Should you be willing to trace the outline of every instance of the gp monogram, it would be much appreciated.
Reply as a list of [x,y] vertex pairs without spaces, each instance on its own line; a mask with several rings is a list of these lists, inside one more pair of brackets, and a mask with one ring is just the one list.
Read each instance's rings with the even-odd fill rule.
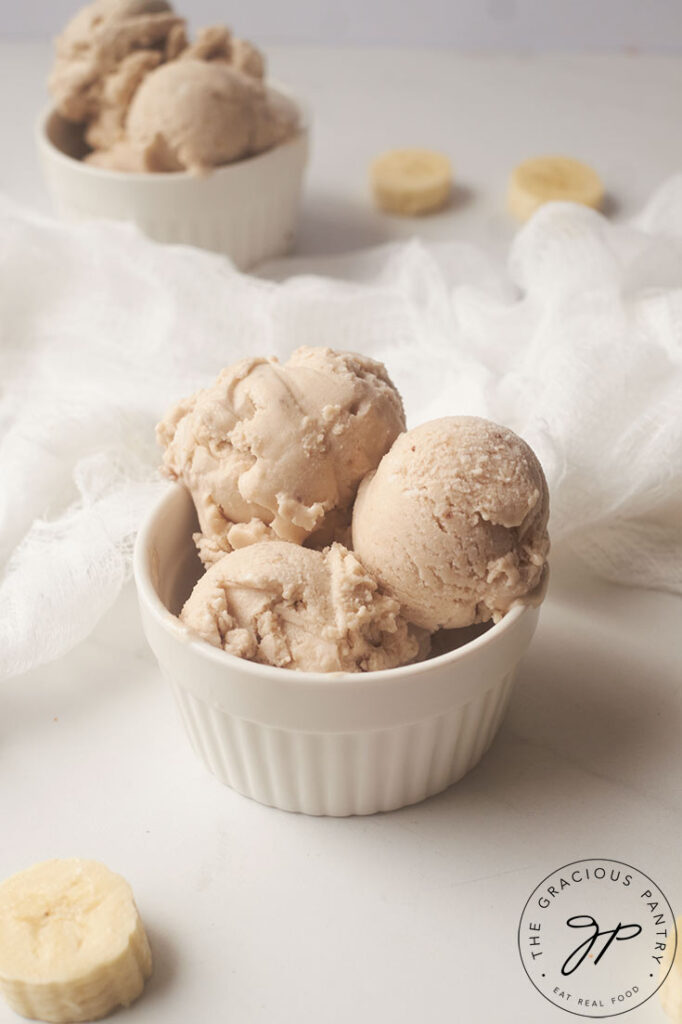
[[674,914],[663,892],[647,875],[630,865],[609,859],[588,859],[565,865],[546,877],[531,894],[521,916],[518,933],[519,950],[526,973],[537,990],[553,1004],[573,1014],[593,1018],[614,1016],[630,1011],[650,998],[665,980],[672,960],[665,957],[666,945],[673,942],[673,958],[677,940]]

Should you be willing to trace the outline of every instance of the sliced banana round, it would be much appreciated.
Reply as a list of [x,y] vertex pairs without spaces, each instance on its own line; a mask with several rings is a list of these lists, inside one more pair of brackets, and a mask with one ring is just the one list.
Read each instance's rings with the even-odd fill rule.
[[381,155],[372,162],[370,169],[370,180],[374,197],[378,206],[387,212],[410,216],[423,214],[440,209],[447,203],[451,193],[453,176],[449,158],[438,152],[424,149],[408,148],[392,150]]
[[589,166],[572,158],[559,156],[529,158],[515,168],[511,176],[508,193],[508,209],[518,220],[525,221],[543,204],[550,201],[565,201],[578,203],[597,209],[603,204],[604,186],[598,174]]
[[[679,940],[677,946],[677,952],[673,963],[673,956],[675,949],[675,935],[671,935],[668,940],[661,964],[660,971],[660,976],[665,979],[659,991],[660,999],[664,1011],[674,1022],[682,1022],[682,950]],[[676,923],[678,936],[682,935],[682,917],[678,917]]]
[[0,989],[14,1011],[28,1018],[52,1022],[80,1022],[101,1018],[117,1007],[130,1005],[141,993],[153,966],[149,944],[128,882],[98,862],[78,859],[61,859],[39,863],[11,877],[0,885]]

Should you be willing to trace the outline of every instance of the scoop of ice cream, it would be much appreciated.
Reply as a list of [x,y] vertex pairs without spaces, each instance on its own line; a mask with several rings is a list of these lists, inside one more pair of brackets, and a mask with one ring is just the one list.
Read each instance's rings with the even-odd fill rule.
[[262,80],[265,75],[265,62],[262,53],[248,41],[234,36],[227,26],[210,26],[199,31],[193,43],[181,54],[181,59],[198,59],[208,61],[223,61],[239,71]]
[[286,96],[265,85],[266,102],[263,107],[258,109],[253,128],[253,153],[263,152],[276,146],[295,135],[299,125],[299,112],[295,104]]
[[322,552],[279,541],[270,541],[232,552],[213,565],[197,583],[180,616],[184,623],[208,642],[235,655],[264,664],[304,671],[370,671],[395,667],[415,659],[421,653],[419,635],[401,616],[398,602],[385,595],[353,554],[338,543]]
[[[58,111],[65,119],[78,123],[89,122],[100,117],[103,105],[108,106],[111,101],[103,98],[109,76],[117,74],[130,55],[145,53],[153,63],[174,58],[187,44],[184,28],[185,24],[164,0],[96,0],[77,12],[56,41],[56,60],[48,83]],[[122,115],[117,111],[117,121],[122,124]]]
[[128,113],[126,129],[131,144],[142,152],[149,170],[162,171],[190,170],[195,173],[204,173],[211,168],[262,151],[283,139],[278,119],[270,110],[267,92],[259,80],[236,70],[224,62],[193,59],[181,59],[162,66],[148,74],[135,94]]
[[235,69],[262,80],[265,76],[265,61],[261,52],[248,40],[238,37],[233,37],[232,42],[230,62]]
[[500,618],[518,599],[541,600],[549,545],[547,529],[549,498],[543,471],[531,448],[510,430],[485,420],[471,417],[454,417],[431,421],[400,436],[374,472],[361,483],[354,508],[352,528],[353,546],[358,556],[391,596],[399,601],[408,620],[433,632],[439,628],[456,628]]
[[193,496],[202,532],[198,544],[204,562],[212,562],[224,552],[269,537],[301,543],[326,526],[329,514],[342,527],[361,479],[376,466],[405,425],[402,402],[383,365],[364,356],[324,348],[299,348],[286,363],[264,358],[246,359],[223,371],[214,385],[177,404],[157,427],[157,437],[164,450],[163,465],[169,476],[183,480]]
[[135,92],[148,72],[160,64],[161,56],[158,52],[150,50],[141,50],[132,53],[122,60],[116,69],[104,79],[101,89],[99,107],[96,115],[91,118],[85,130],[85,140],[94,150],[106,150],[125,142],[125,118]]
[[248,41],[234,36],[227,26],[214,26],[200,30],[194,42],[188,44],[184,20],[176,15],[166,0],[95,0],[77,13],[56,40],[56,58],[49,84],[58,111],[65,119],[84,125],[84,139],[94,152],[91,164],[118,170],[178,171],[186,169],[196,173],[269,149],[295,133],[299,122],[296,106],[263,85],[265,65],[262,53]]

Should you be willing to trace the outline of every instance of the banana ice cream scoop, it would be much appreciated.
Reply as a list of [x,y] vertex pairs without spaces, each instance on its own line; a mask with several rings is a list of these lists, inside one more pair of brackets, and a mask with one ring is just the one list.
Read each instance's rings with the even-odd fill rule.
[[178,59],[150,72],[137,90],[128,111],[126,126],[127,137],[132,147],[142,154],[144,164],[149,171],[171,171],[186,170],[200,174],[213,168],[265,150],[277,144],[295,132],[298,114],[292,104],[283,116],[278,108],[272,111],[268,92],[258,78],[241,72],[220,60]]
[[188,41],[184,19],[177,16],[167,0],[95,0],[76,14],[56,40],[56,60],[48,83],[58,112],[67,120],[83,126],[83,139],[91,151],[83,159],[95,166],[119,171],[160,172],[188,170],[199,175],[215,167],[268,150],[294,135],[300,126],[297,106],[264,84],[265,62],[262,53],[247,40],[236,37],[226,25],[200,29],[193,43]]
[[531,158],[518,165],[512,173],[508,193],[508,209],[518,220],[525,221],[543,204],[550,201],[563,201],[579,203],[597,209],[601,207],[604,197],[604,186],[598,174],[589,166],[574,159],[561,156]]
[[405,425],[402,402],[382,363],[354,353],[302,347],[281,365],[275,358],[247,358],[222,371],[214,385],[175,405],[157,427],[157,439],[164,449],[163,466],[170,478],[183,480],[191,493],[197,510],[201,532],[196,539],[203,563],[210,564],[229,550],[271,537],[300,544],[331,525],[344,527],[360,480],[377,465]]
[[56,39],[56,60],[48,83],[58,111],[66,120],[87,125],[86,135],[93,145],[107,145],[115,140],[121,132],[125,110],[134,90],[144,73],[165,60],[172,59],[187,45],[184,19],[178,17],[165,0],[95,0],[75,15]]
[[199,30],[193,43],[181,54],[181,59],[198,59],[208,61],[220,61],[228,64],[236,70],[261,80],[265,77],[265,61],[262,53],[247,40],[234,36],[227,26],[211,26]]
[[128,1006],[140,995],[152,968],[151,950],[130,888],[125,880],[98,862],[76,859],[45,861],[10,877],[0,885],[0,989],[13,1010],[26,1017],[53,1022],[79,1022],[101,1018],[119,1006]]
[[529,446],[511,431],[481,418],[453,417],[432,421],[400,435],[377,468],[361,483],[353,510],[352,529],[353,547],[358,557],[390,595],[399,601],[407,620],[432,632],[440,628],[459,628],[501,617],[517,600],[542,600],[549,547],[547,528],[549,502],[547,486],[541,466]]
[[179,618],[204,640],[237,656],[268,665],[304,671],[329,672],[358,672],[386,669],[410,662],[424,652],[424,637],[406,622],[396,601],[385,594],[354,555],[338,543],[322,552],[281,541],[267,541],[227,554],[211,567],[197,583]]

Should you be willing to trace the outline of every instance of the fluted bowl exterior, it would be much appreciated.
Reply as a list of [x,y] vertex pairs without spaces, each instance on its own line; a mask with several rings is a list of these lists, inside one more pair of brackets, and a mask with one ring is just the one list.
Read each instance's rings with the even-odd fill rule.
[[488,631],[459,648],[417,664],[373,673],[306,673],[256,664],[233,656],[202,641],[185,628],[176,615],[197,572],[191,537],[196,521],[191,498],[182,485],[173,485],[151,514],[137,537],[134,564],[144,632],[172,689],[192,746],[211,772],[238,792],[271,806],[307,814],[343,816],[388,811],[423,800],[456,782],[477,764],[493,740],[507,708],[519,662],[536,630],[539,608],[517,606]]

